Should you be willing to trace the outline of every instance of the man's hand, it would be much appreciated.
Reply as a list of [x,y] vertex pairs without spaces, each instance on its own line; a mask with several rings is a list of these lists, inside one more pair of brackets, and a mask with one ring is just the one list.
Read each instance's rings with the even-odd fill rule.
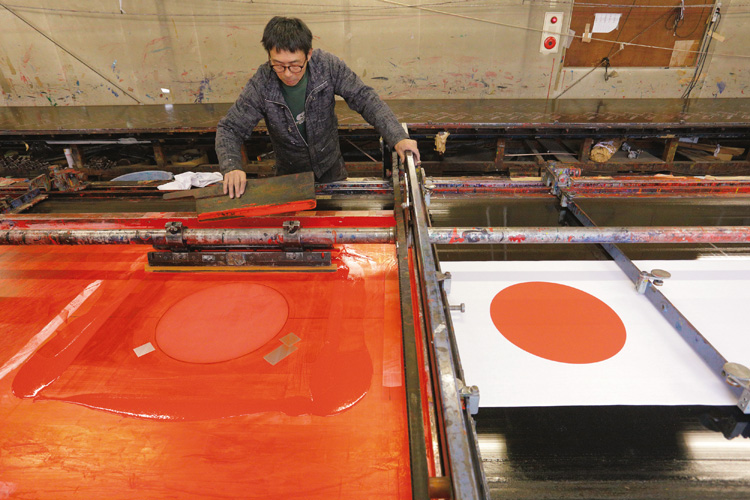
[[416,141],[409,139],[404,139],[395,144],[395,149],[402,163],[406,162],[405,161],[405,155],[406,151],[410,151],[413,153],[415,164],[416,165],[420,164],[420,156]]
[[224,195],[229,194],[229,198],[235,198],[235,194],[238,199],[244,194],[247,182],[247,177],[245,172],[241,170],[233,170],[224,175],[223,188]]

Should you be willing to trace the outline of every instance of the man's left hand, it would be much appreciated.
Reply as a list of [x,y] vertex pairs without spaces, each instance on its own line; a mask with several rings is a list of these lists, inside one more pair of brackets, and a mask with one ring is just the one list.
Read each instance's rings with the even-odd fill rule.
[[396,144],[394,148],[403,164],[405,161],[405,155],[406,151],[411,151],[414,157],[415,165],[420,164],[420,156],[416,141],[411,139],[403,139]]

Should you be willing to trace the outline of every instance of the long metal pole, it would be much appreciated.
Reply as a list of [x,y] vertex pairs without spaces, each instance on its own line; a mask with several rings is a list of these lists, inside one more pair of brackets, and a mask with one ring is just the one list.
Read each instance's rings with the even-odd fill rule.
[[429,228],[430,241],[434,244],[481,244],[496,243],[501,244],[548,244],[571,243],[586,244],[601,243],[750,243],[750,226],[715,226],[713,227],[475,227]]
[[[750,243],[750,226],[717,226],[712,227],[478,227],[426,228],[427,236],[431,244],[528,244],[679,243],[687,244],[706,243]],[[0,231],[0,245],[52,245],[143,244],[164,245],[166,241],[166,230],[50,230],[19,229]],[[283,244],[287,234],[283,229],[269,228],[252,228],[248,229],[184,229],[182,243],[186,245],[241,246],[277,246]],[[331,229],[312,228],[299,230],[300,242],[305,245],[319,245],[367,243],[392,243],[396,241],[394,228],[347,228]]]
[[423,369],[419,362],[416,338],[417,330],[415,326],[415,312],[412,305],[412,291],[410,275],[408,245],[405,216],[402,207],[404,197],[400,186],[398,170],[392,171],[397,237],[396,247],[399,275],[399,288],[401,299],[401,305],[405,391],[406,389],[412,488],[412,500],[429,500],[429,476],[424,421],[422,411],[423,406],[419,371]]
[[[0,245],[88,245],[111,244],[144,244],[160,246],[174,246],[174,242],[167,242],[167,230],[37,230],[25,229],[0,231]],[[268,228],[251,228],[249,229],[183,229],[179,244],[190,246],[279,246],[290,239],[289,234],[284,229]],[[296,231],[295,236],[299,234],[299,244],[306,246],[317,246],[339,244],[393,243],[395,239],[395,228],[340,228],[336,229],[304,228]]]
[[413,214],[414,243],[423,287],[427,328],[430,333],[437,372],[436,377],[439,390],[453,493],[454,500],[478,500],[486,498],[486,486],[471,416],[465,408],[461,391],[463,383],[455,352],[450,338],[449,325],[438,277],[439,272],[428,233],[429,222],[414,161],[410,153],[406,158],[405,171]]

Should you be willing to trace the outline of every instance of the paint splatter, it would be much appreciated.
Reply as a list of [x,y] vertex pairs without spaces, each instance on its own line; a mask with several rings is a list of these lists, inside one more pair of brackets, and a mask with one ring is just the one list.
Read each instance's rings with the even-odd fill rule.
[[113,73],[116,70],[117,60],[114,60],[111,66]]
[[205,90],[212,90],[210,86],[210,78],[204,78],[201,82],[194,103],[202,103],[205,97]]
[[723,93],[726,87],[726,83],[722,81],[716,83],[717,86],[719,94]]

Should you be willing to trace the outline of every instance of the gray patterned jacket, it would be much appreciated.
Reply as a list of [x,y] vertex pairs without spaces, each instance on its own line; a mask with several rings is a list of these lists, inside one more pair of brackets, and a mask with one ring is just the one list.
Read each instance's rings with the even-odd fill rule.
[[276,156],[277,175],[313,170],[317,180],[330,170],[342,172],[345,178],[344,162],[340,149],[338,137],[338,122],[334,107],[335,95],[342,96],[351,109],[360,113],[367,122],[373,125],[392,149],[398,141],[409,138],[390,108],[381,100],[373,89],[365,84],[344,62],[331,54],[316,48],[308,64],[308,80],[305,107],[307,142],[300,134],[281,92],[280,81],[267,62],[259,67],[225,117],[217,124],[216,147],[221,172],[225,174],[232,170],[241,169],[241,145],[261,119],[265,120]]

